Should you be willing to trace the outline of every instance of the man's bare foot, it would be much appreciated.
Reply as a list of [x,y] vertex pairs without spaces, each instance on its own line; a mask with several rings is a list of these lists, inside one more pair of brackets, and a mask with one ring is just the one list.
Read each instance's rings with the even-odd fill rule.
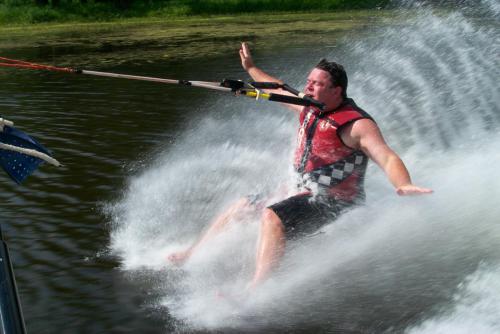
[[184,264],[189,258],[190,257],[192,252],[191,249],[188,249],[188,250],[177,252],[171,254],[167,256],[167,260],[171,262],[172,264],[180,266]]

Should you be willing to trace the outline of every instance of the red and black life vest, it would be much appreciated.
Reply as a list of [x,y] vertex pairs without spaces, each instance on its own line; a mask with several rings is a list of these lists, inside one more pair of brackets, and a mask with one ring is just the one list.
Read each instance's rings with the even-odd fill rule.
[[313,107],[303,109],[300,115],[300,126],[294,166],[301,175],[303,185],[319,195],[325,195],[341,200],[350,202],[364,199],[364,176],[367,168],[368,158],[361,150],[356,150],[345,145],[341,140],[340,131],[343,127],[361,119],[373,119],[363,110],[357,106],[352,99],[346,99],[339,107],[332,111],[322,112]]

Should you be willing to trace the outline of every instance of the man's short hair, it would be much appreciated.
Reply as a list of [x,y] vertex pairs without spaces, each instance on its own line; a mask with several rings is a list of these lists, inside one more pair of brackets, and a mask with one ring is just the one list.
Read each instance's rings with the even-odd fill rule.
[[330,62],[323,58],[315,67],[316,68],[323,70],[330,73],[333,86],[336,87],[338,86],[342,88],[342,94],[343,98],[347,98],[347,90],[348,80],[347,75],[343,66],[335,62]]

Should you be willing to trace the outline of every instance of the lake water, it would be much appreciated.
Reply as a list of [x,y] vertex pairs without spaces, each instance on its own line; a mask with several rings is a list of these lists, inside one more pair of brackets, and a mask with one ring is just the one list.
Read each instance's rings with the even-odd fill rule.
[[[499,41],[498,35],[499,1],[489,0],[443,12],[403,5],[396,24],[378,24],[332,37],[314,33],[308,41],[289,43],[281,39],[253,51],[258,65],[300,89],[309,70],[323,56],[345,64],[350,80],[349,94],[378,121],[388,142],[405,160],[416,184],[434,188],[434,195],[399,199],[376,166],[369,166],[366,206],[350,211],[316,236],[292,243],[279,269],[254,295],[239,306],[215,298],[217,290],[240,291],[252,273],[258,217],[249,217],[207,245],[182,268],[173,268],[164,261],[165,255],[188,245],[217,213],[245,194],[269,191],[294,179],[290,168],[297,124],[295,116],[274,103],[247,99],[207,90],[134,81],[52,73],[0,69],[0,113],[49,148],[64,167],[43,166],[20,187],[0,174],[0,223],[10,249],[27,328],[29,333],[293,332],[326,333],[494,333],[500,331],[500,207],[500,176],[498,171],[500,134]],[[48,63],[63,59],[66,51],[74,67],[81,55],[86,69],[169,78],[216,81],[226,78],[248,79],[240,65],[235,41],[234,52],[166,61],[134,49],[134,61],[106,62],[92,68],[92,53],[79,54],[73,49],[44,47],[0,49],[2,56]]]

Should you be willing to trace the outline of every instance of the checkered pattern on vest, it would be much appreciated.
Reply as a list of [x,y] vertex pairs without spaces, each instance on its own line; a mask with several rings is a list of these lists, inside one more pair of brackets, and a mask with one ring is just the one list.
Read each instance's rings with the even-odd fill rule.
[[338,184],[351,175],[356,170],[362,171],[368,162],[367,156],[362,151],[356,151],[344,159],[336,162],[330,165],[319,168],[303,175],[303,179],[305,183],[312,182],[324,187],[331,187]]

